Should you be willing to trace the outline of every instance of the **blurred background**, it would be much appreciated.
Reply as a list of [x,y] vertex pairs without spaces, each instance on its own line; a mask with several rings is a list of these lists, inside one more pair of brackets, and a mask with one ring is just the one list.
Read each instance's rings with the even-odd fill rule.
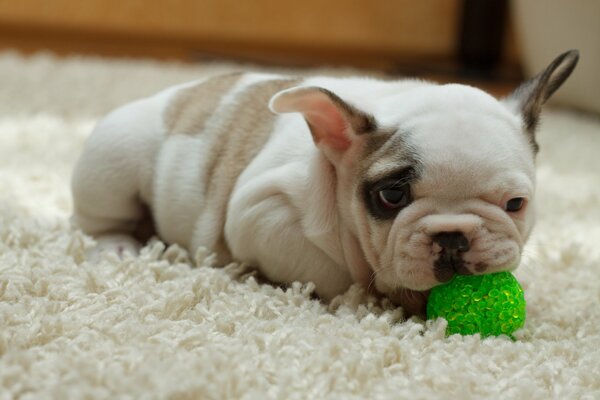
[[191,63],[217,59],[226,59],[260,64],[291,67],[344,65],[370,69],[392,76],[409,75],[445,81],[460,81],[482,87],[498,95],[507,94],[523,78],[541,70],[559,53],[572,48],[581,49],[581,61],[574,75],[556,97],[557,102],[589,111],[600,112],[600,81],[597,76],[600,69],[600,0],[486,0],[305,0],[301,1],[261,0],[0,0],[0,51],[13,48],[25,54],[45,50],[61,55],[83,54],[117,57],[137,57],[176,60]]

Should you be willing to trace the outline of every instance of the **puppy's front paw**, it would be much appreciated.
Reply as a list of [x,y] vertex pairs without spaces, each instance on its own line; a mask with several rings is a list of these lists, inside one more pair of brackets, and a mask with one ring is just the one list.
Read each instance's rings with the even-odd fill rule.
[[88,252],[88,260],[96,261],[100,259],[102,254],[107,253],[116,253],[120,258],[124,258],[127,253],[133,256],[137,256],[142,246],[140,242],[128,235],[124,234],[105,234],[107,235],[102,235],[96,238],[97,245]]
[[418,317],[422,319],[426,319],[426,313],[427,303],[430,291],[416,291],[404,288],[398,289],[388,296],[394,304],[401,306],[403,308],[406,318],[413,316]]

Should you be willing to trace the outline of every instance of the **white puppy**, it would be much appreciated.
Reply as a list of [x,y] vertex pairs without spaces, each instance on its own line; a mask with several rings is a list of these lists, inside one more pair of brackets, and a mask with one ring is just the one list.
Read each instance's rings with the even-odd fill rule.
[[319,296],[328,299],[345,291],[355,281],[401,301],[410,313],[421,312],[426,296],[414,296],[458,274],[479,274],[515,269],[533,224],[534,162],[537,146],[534,133],[542,105],[573,71],[579,57],[576,50],[559,55],[542,73],[521,86],[509,98],[500,101],[475,88],[462,85],[440,85],[414,80],[388,82],[368,79],[298,78],[259,74],[232,74],[172,87],[156,95],[121,107],[101,121],[87,142],[73,175],[74,221],[82,230],[99,238],[100,248],[135,249],[134,233],[142,221],[151,216],[159,236],[168,243],[178,243],[193,252],[201,246],[214,250],[222,263],[234,260],[252,264],[274,282],[313,281]]

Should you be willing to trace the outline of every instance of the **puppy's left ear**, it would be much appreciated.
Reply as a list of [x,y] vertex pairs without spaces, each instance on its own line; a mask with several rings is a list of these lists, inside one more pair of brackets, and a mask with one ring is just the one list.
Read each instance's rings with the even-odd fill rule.
[[579,52],[576,50],[570,50],[560,55],[553,61],[548,66],[545,70],[522,84],[510,95],[503,101],[508,107],[522,116],[525,127],[535,151],[537,152],[538,146],[535,140],[535,130],[538,123],[541,112],[542,106],[551,96],[565,81],[570,75],[574,69],[579,59]]
[[377,125],[373,116],[352,106],[330,91],[319,87],[297,87],[280,92],[271,99],[269,107],[274,113],[286,113],[297,112],[302,114],[311,132],[313,140],[318,147],[332,163],[336,164],[342,155],[348,150],[361,134],[374,131]]

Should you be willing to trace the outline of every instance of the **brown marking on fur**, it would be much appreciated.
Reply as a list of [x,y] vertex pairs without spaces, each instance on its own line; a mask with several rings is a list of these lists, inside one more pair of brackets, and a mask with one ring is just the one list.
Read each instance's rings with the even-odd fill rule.
[[403,164],[410,165],[412,158],[410,150],[403,134],[391,129],[381,129],[367,136],[363,149],[362,160],[360,167],[363,172],[359,175],[365,177],[369,168],[376,162],[380,162],[394,168],[398,167]]
[[383,148],[392,139],[394,135],[394,131],[390,129],[381,129],[374,132],[367,137],[366,138],[363,150],[363,155],[362,159],[368,159],[373,155],[379,150]]
[[[418,178],[421,171],[419,165],[418,158],[407,142],[406,135],[401,132],[389,129],[381,129],[367,136],[363,149],[361,160],[357,166],[358,170],[356,176],[361,179],[356,189],[361,191],[367,182],[375,182],[399,171],[408,168],[412,168],[414,172],[413,180]],[[386,168],[375,173],[369,170],[375,165],[385,165]]]
[[185,134],[192,135],[202,133],[206,122],[209,118],[217,109],[224,94],[231,90],[241,77],[241,73],[237,73],[215,76],[193,86],[179,90],[174,96],[164,113],[164,119],[168,134]]
[[218,255],[227,259],[230,254],[223,233],[228,201],[239,176],[265,145],[271,134],[276,116],[268,109],[268,103],[271,97],[278,92],[298,85],[301,81],[297,79],[275,79],[256,83],[246,88],[236,96],[235,101],[223,107],[217,113],[232,116],[215,131],[206,133],[212,136],[211,150],[206,161],[205,168],[206,174],[204,192],[206,196],[206,203],[216,206],[209,211],[220,215],[221,227],[221,235],[215,247]]

